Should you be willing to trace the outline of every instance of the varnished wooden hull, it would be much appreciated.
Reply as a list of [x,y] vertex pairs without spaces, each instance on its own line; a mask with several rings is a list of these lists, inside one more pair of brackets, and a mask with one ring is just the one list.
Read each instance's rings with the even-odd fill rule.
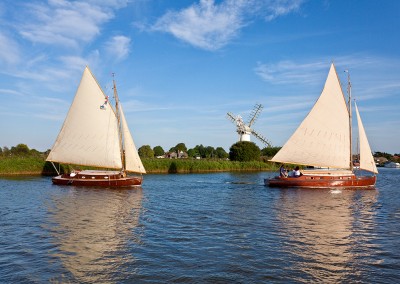
[[272,187],[291,187],[314,188],[364,188],[368,189],[369,188],[373,189],[375,185],[376,181],[376,176],[363,176],[347,175],[343,176],[317,175],[304,175],[299,177],[286,177],[286,178],[278,176],[273,178],[264,180],[265,185]]
[[81,171],[83,172],[78,172],[74,175],[69,174],[65,174],[54,177],[52,179],[53,184],[60,185],[88,186],[97,187],[128,187],[141,186],[143,179],[142,177],[126,176],[122,174],[117,172],[99,171]]

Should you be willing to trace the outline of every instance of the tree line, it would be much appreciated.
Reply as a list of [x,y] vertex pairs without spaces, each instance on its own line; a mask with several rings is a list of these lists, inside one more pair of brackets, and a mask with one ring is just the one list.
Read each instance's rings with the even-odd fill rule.
[[143,145],[138,150],[139,156],[142,158],[153,158],[163,156],[172,153],[186,153],[188,158],[196,158],[198,157],[204,159],[228,159],[235,161],[253,161],[260,160],[261,156],[271,157],[277,153],[281,147],[266,147],[261,149],[253,142],[242,141],[234,144],[229,148],[229,153],[222,147],[203,146],[203,144],[197,145],[193,148],[188,149],[184,143],[179,143],[175,146],[170,148],[167,152],[160,146],[156,146],[152,149],[150,145]]
[[[232,145],[227,153],[223,147],[202,146],[202,144],[197,145],[193,148],[187,149],[185,143],[179,143],[175,146],[170,148],[167,152],[160,146],[156,146],[152,149],[149,144],[141,146],[138,150],[139,156],[142,158],[152,158],[165,155],[167,153],[176,153],[182,152],[187,153],[187,158],[194,158],[199,157],[203,159],[228,159],[236,161],[244,161],[259,160],[264,157],[271,158],[278,152],[281,147],[267,147],[260,149],[255,143],[243,141],[244,142],[238,142]],[[0,158],[15,157],[46,157],[50,151],[40,152],[35,149],[31,149],[25,144],[21,143],[10,148],[6,146],[0,148]],[[395,153],[394,155],[384,152],[376,151],[373,156],[376,157],[384,157],[390,161],[399,162],[400,153]]]
[[43,157],[47,156],[49,150],[45,152],[40,152],[35,149],[31,149],[25,144],[19,144],[15,146],[13,146],[10,148],[6,146],[2,147],[0,147],[0,157]]
[[173,153],[177,153],[177,154],[181,152],[186,153],[188,157],[193,158],[199,157],[202,158],[216,158],[223,159],[228,157],[228,153],[221,147],[213,148],[215,147],[209,146],[197,145],[193,148],[188,149],[184,143],[179,143],[175,146],[166,151],[160,146],[156,146],[152,149],[150,145],[143,145],[138,149],[138,153],[141,158],[151,158],[163,156],[167,154]]

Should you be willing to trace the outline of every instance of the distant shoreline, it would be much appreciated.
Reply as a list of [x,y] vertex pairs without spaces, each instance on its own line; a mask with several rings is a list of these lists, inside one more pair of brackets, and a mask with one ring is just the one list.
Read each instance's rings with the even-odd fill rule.
[[[241,162],[225,160],[213,160],[203,159],[199,160],[193,159],[143,159],[142,161],[147,173],[150,174],[178,174],[231,172],[246,172],[275,171],[278,169],[276,164],[269,162],[257,161]],[[55,176],[57,174],[51,163],[47,162],[41,157],[11,157],[13,158],[0,159],[0,176],[31,176],[35,175],[48,176]],[[66,165],[61,165],[61,172],[69,172],[73,170],[83,169],[87,169],[87,167],[74,167]]]

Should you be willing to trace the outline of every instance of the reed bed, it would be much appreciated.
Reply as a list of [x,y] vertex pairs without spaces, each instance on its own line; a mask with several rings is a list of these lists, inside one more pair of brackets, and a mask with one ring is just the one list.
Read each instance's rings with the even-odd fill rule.
[[213,172],[243,171],[270,171],[277,170],[277,166],[275,164],[258,161],[243,162],[239,162],[226,160],[212,160],[204,159],[200,160],[192,159],[144,159],[143,162],[145,168],[148,173],[190,173]]
[[[277,170],[277,166],[273,163],[260,161],[240,162],[225,160],[213,160],[203,159],[199,160],[193,159],[143,159],[142,161],[147,173],[161,173],[165,174],[172,173],[191,173],[214,172],[245,171],[273,171]],[[26,174],[41,175],[56,175],[56,172],[51,164],[45,161],[43,157],[4,157],[0,159],[0,175],[22,175]],[[69,172],[72,168],[79,169],[88,168],[86,167],[70,167],[67,165],[61,165],[61,172]]]

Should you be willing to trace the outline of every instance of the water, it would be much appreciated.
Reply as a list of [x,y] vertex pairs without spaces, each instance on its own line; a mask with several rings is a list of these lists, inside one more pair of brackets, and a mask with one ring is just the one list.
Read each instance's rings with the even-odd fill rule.
[[130,190],[113,190],[52,185],[49,177],[0,178],[0,283],[7,283],[380,283],[396,283],[400,277],[400,194],[399,187],[400,169],[381,169],[378,177],[377,190],[317,190],[268,188],[263,185],[263,179],[274,173],[230,173],[179,175],[146,175],[142,189]]

